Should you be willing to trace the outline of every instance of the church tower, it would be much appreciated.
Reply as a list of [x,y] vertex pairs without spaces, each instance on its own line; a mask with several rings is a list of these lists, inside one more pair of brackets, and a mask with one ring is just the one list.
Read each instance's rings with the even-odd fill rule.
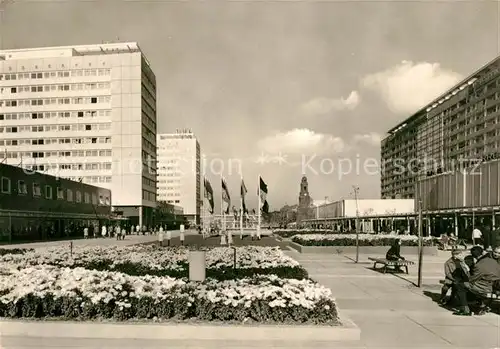
[[304,175],[302,178],[300,185],[299,202],[297,210],[297,223],[300,223],[302,220],[310,218],[311,214],[311,206],[312,200],[310,196],[309,197],[308,184],[307,177]]

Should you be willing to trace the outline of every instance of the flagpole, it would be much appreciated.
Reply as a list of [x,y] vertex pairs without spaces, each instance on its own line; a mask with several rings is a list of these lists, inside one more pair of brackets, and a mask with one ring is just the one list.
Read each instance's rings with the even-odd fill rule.
[[243,205],[243,197],[245,194],[243,191],[243,187],[244,183],[243,181],[243,177],[241,174],[240,195],[240,239],[242,239],[243,235],[243,212],[244,214]]
[[261,205],[262,207],[261,198],[261,192],[260,183],[261,177],[259,173],[258,182],[258,220],[257,233],[257,237],[260,238],[261,222]]
[[202,204],[201,208],[202,212],[202,234],[203,238],[205,238],[206,226],[206,217],[205,206],[206,188],[206,183],[205,172],[203,175],[203,189]]
[[222,231],[225,231],[225,215],[223,205],[224,201],[223,198],[223,191],[222,184],[224,180],[223,176],[221,174],[221,227]]

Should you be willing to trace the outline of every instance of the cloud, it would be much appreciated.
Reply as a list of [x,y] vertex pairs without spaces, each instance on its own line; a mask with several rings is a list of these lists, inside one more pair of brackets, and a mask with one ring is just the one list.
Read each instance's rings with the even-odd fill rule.
[[356,143],[366,143],[373,146],[380,146],[382,138],[383,137],[379,134],[374,132],[369,132],[371,133],[363,134],[358,134],[353,137],[353,142]]
[[308,129],[294,129],[287,132],[280,132],[274,135],[259,140],[257,144],[261,151],[273,154],[284,152],[294,154],[320,152],[342,152],[345,148],[344,142],[341,138],[330,135],[318,133]]
[[426,62],[414,63],[411,61],[402,61],[399,65],[383,71],[368,75],[361,80],[362,86],[379,94],[391,111],[398,113],[411,113],[415,112],[440,95],[457,83],[463,78],[460,74],[449,70],[443,69],[439,63],[430,63]]
[[360,94],[356,91],[352,91],[347,98],[332,99],[330,98],[320,97],[312,100],[302,105],[301,109],[303,113],[310,116],[317,115],[322,115],[334,111],[351,110],[357,107],[360,102]]

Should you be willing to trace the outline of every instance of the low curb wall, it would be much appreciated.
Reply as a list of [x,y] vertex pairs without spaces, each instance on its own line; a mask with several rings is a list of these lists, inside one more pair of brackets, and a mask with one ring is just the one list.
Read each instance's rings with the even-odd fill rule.
[[[304,246],[291,241],[288,242],[290,247],[301,253],[308,254],[325,254],[329,253],[340,254],[356,254],[356,246]],[[359,246],[359,253],[364,254],[371,254],[375,256],[385,256],[390,247],[391,246]],[[401,255],[418,255],[418,246],[401,246]],[[429,256],[438,256],[438,248],[435,246],[424,246],[423,250],[423,254]]]
[[235,325],[185,324],[133,323],[79,322],[11,320],[4,319],[0,320],[0,337],[70,338],[105,339],[138,339],[161,340],[221,340],[282,341],[359,341],[361,333],[360,328],[348,318],[341,316],[342,326],[321,326],[299,325],[295,326],[285,325]]

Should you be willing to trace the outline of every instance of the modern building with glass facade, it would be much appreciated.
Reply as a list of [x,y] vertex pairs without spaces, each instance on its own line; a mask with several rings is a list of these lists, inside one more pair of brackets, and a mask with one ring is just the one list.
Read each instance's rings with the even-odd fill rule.
[[133,223],[148,226],[152,224],[156,205],[156,82],[154,73],[137,43],[115,43],[111,44],[38,48],[7,50],[0,51],[0,157],[5,163],[113,190],[112,206],[117,213],[130,218]]
[[410,117],[391,129],[381,145],[382,170],[381,179],[381,193],[383,198],[415,198],[417,181],[439,174],[453,172],[477,166],[481,163],[497,160],[500,151],[500,56],[447,91]]
[[500,56],[481,68],[428,104],[423,108],[390,130],[388,136],[382,141],[381,148],[382,171],[381,176],[381,196],[386,199],[397,198],[414,198],[416,208],[421,207],[431,226],[438,227],[441,232],[451,231],[468,236],[471,229],[476,225],[490,224],[494,227],[499,223],[500,202]]

